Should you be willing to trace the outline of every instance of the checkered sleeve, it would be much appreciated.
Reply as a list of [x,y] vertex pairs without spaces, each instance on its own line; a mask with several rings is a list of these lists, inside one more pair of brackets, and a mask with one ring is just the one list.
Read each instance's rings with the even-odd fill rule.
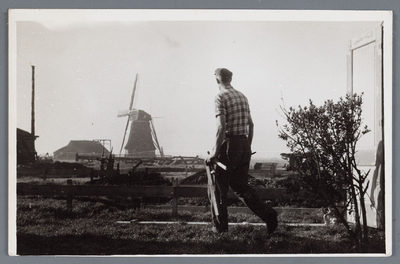
[[214,101],[215,109],[215,116],[224,115],[226,115],[226,107],[222,98],[222,96],[223,95],[219,94],[215,97]]

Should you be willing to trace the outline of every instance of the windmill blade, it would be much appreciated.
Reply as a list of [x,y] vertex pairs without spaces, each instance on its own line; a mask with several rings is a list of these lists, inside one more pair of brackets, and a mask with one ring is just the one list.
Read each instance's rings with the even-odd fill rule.
[[151,130],[153,138],[154,143],[156,147],[159,151],[161,156],[163,156],[163,152],[162,148],[159,143],[158,140],[154,126],[153,119],[151,119],[150,122],[151,126]]
[[128,117],[125,130],[122,143],[119,154],[123,153],[122,152],[122,151],[124,144],[126,136],[126,134],[129,124],[129,119]]
[[[129,108],[129,110],[132,110],[134,99],[136,88],[138,78],[138,74],[136,74],[136,76],[133,90],[130,103]],[[119,155],[120,154],[122,153],[122,151],[124,144],[126,136],[126,134],[129,124],[129,120],[130,122],[129,116],[127,121],[125,130],[121,147]]]
[[133,90],[131,98],[130,107],[129,105],[129,110],[132,110],[134,99],[135,94],[136,90],[137,82],[138,78],[138,74],[136,74],[136,77]]
[[128,116],[129,114],[129,110],[127,109],[123,110],[119,110],[117,116],[118,117]]
[[164,154],[162,146],[160,150],[161,156],[162,157],[164,157]]

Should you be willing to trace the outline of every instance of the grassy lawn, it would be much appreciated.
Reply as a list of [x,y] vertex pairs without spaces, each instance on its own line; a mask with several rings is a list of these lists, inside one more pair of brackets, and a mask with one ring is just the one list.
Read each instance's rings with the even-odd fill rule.
[[[172,219],[170,210],[154,210],[146,209],[138,211],[116,205],[115,201],[85,198],[74,202],[74,208],[72,214],[67,214],[65,200],[33,197],[23,197],[19,196],[17,200],[17,251],[19,255],[131,255],[208,254],[290,254],[331,253],[353,253],[353,248],[344,229],[339,226],[322,227],[298,226],[286,226],[283,222],[295,222],[306,218],[287,215],[279,215],[281,224],[275,234],[268,235],[265,226],[231,226],[229,232],[221,235],[215,234],[210,230],[210,225],[188,225],[184,222],[195,221],[210,222],[210,213],[201,213],[179,212],[179,219]],[[117,221],[127,221],[131,219],[161,221],[179,220],[180,224],[157,225],[127,224],[118,224]],[[374,238],[371,253],[384,253],[384,237],[372,232]],[[260,222],[255,216],[246,214],[230,214],[230,222]]]

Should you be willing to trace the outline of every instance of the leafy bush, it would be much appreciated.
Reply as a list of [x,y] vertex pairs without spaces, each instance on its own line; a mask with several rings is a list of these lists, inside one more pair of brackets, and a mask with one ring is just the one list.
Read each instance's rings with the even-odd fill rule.
[[[281,109],[287,122],[279,131],[279,137],[284,140],[292,152],[290,156],[290,168],[299,173],[301,180],[296,187],[309,190],[317,198],[325,202],[325,206],[333,209],[340,221],[346,228],[358,248],[363,251],[368,245],[368,232],[366,210],[364,201],[368,186],[365,182],[369,173],[359,169],[355,156],[356,152],[356,144],[363,135],[369,132],[368,126],[362,127],[362,95],[347,95],[345,99],[341,98],[337,103],[327,99],[323,105],[318,107],[310,100],[309,105],[304,107]],[[338,204],[345,202],[349,212],[354,212],[357,226],[356,231],[350,226],[345,217],[346,211],[341,209]],[[364,225],[361,230],[361,221]],[[360,202],[353,202],[359,200]]]

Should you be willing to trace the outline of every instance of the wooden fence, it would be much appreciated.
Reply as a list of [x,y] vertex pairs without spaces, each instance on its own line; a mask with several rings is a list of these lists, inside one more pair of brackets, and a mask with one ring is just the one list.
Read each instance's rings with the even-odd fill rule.
[[[83,185],[72,185],[72,180],[67,180],[67,185],[35,185],[24,183],[17,183],[17,195],[31,195],[54,196],[62,196],[66,197],[68,211],[72,211],[72,201],[74,197],[96,196],[111,197],[166,197],[172,199],[172,212],[173,216],[177,216],[178,212],[178,198],[185,198],[198,197],[207,198],[208,196],[206,186],[178,186],[178,182],[176,179],[173,186],[105,186]],[[275,200],[281,197],[287,198],[288,196],[285,189],[276,189],[254,188],[262,200]],[[230,189],[228,196],[230,198],[234,198],[236,197]]]

